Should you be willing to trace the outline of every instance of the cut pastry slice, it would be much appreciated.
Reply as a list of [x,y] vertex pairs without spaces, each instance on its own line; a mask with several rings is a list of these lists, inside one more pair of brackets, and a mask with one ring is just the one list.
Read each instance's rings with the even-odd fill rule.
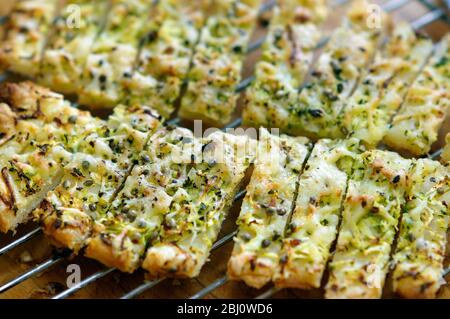
[[17,225],[29,219],[31,211],[44,199],[48,191],[56,187],[63,175],[63,166],[71,160],[71,153],[67,146],[69,141],[82,130],[98,123],[89,113],[73,108],[62,96],[28,82],[24,82],[19,84],[7,83],[0,86],[0,169],[1,173],[0,184],[0,230],[4,232],[15,229]]
[[6,24],[4,37],[0,46],[0,67],[27,77],[34,77],[38,74],[40,61],[42,56],[48,34],[51,29],[53,20],[57,13],[60,1],[56,0],[17,0],[9,15]]
[[261,0],[223,0],[221,1],[213,1],[213,10],[201,32],[200,41],[196,48],[196,52],[193,58],[192,68],[189,73],[187,91],[182,100],[179,116],[188,119],[200,119],[219,128],[229,122],[234,111],[239,94],[235,90],[241,79],[241,72],[251,33],[255,25]]
[[290,223],[287,227],[278,268],[274,278],[275,284],[279,287],[306,288],[319,288],[325,268],[331,253],[331,246],[337,235],[339,222],[341,214],[342,202],[345,197],[348,179],[351,174],[354,161],[361,152],[359,141],[355,139],[340,141],[324,139],[316,143],[299,182],[298,194]]
[[395,150],[418,156],[426,154],[430,151],[432,144],[438,139],[438,132],[446,116],[450,103],[450,35],[447,35],[440,43],[432,57],[427,65],[409,90],[404,104],[392,121],[389,129],[383,141]]
[[405,207],[400,228],[400,233],[396,251],[393,258],[393,264],[395,268],[393,272],[393,290],[403,297],[410,298],[434,298],[437,292],[444,281],[442,277],[447,239],[447,231],[450,220],[450,212],[448,206],[450,202],[450,171],[437,162],[425,159],[418,159],[412,171],[412,186],[407,195],[408,202]]
[[243,120],[246,125],[256,127],[260,126],[277,128],[288,127],[289,108],[296,103],[298,92],[312,62],[315,50],[321,37],[320,25],[327,15],[326,1],[283,0],[276,3],[267,37],[262,49],[261,61],[257,63],[255,73],[255,80],[247,90],[245,106],[243,113]]
[[381,41],[388,32],[390,25],[389,18],[381,11],[379,27],[374,27],[367,23],[371,12],[369,3],[365,1],[355,1],[347,13],[341,27],[334,31],[330,39],[314,68],[311,81],[303,87],[295,103],[291,104],[288,109],[289,114],[287,120],[280,129],[294,135],[303,135],[313,138],[319,138],[323,137],[336,138],[341,136],[337,121],[345,103],[358,83],[362,74],[371,61]]
[[336,250],[329,266],[330,275],[325,290],[325,298],[380,298],[388,269],[391,249],[399,222],[402,207],[405,203],[404,197],[407,185],[411,178],[410,174],[411,160],[402,158],[395,153],[376,150],[364,152],[355,165],[353,176],[349,182],[347,194],[343,206],[342,221],[337,242]]
[[[49,190],[53,189],[58,184],[62,177],[63,171],[61,167],[70,160],[70,154],[62,146],[50,141],[52,133],[45,128],[39,127],[32,124],[19,123],[20,131],[26,126],[27,134],[16,136],[5,146],[0,149],[1,153],[0,163],[1,167],[0,186],[0,231],[5,232],[13,230],[20,224],[28,220],[33,209],[37,207],[44,198]],[[50,137],[44,142],[38,142],[34,139],[32,134]],[[8,107],[4,104],[0,104],[0,112],[2,112]],[[19,144],[23,146],[17,149],[12,144]]]
[[132,272],[140,265],[148,243],[154,241],[163,227],[173,226],[172,216],[178,213],[177,209],[184,200],[184,193],[183,186],[186,182],[190,168],[193,164],[192,159],[201,156],[201,140],[194,137],[192,131],[182,128],[165,127],[159,130],[151,138],[139,158],[139,162],[134,168],[105,216],[96,222],[94,233],[88,244],[86,252],[87,256],[98,260],[111,267],[115,267],[125,272]]
[[78,95],[80,103],[91,107],[106,108],[112,108],[116,105],[122,102],[125,96],[125,83],[132,75],[138,53],[140,40],[143,36],[144,27],[149,18],[150,10],[152,10],[153,5],[152,1],[142,0],[112,0],[105,27],[94,44],[85,64],[82,75],[81,90]]
[[68,0],[52,26],[52,32],[50,36],[41,62],[39,74],[37,80],[39,83],[59,92],[67,94],[74,94],[79,92],[82,72],[88,56],[105,20],[109,1],[105,0],[94,1],[84,0]]
[[246,171],[255,156],[255,141],[243,136],[236,136],[220,132],[216,132],[203,140],[201,161],[197,160],[188,173],[186,180],[178,193],[171,212],[165,216],[164,226],[150,244],[145,257],[143,268],[148,271],[148,278],[163,277],[187,277],[191,278],[197,276],[207,260],[211,247],[216,240],[223,221],[244,177]]
[[343,132],[350,136],[360,139],[370,148],[376,147],[386,133],[390,121],[402,104],[410,86],[427,60],[431,53],[433,44],[431,39],[414,31],[408,23],[401,23],[395,29],[391,39],[383,50],[376,56],[375,61],[362,77],[363,79],[347,104],[342,115],[343,119]]
[[228,265],[228,278],[235,280],[242,280],[248,285],[256,288],[260,288],[271,281],[277,267],[285,228],[292,210],[298,179],[311,146],[308,139],[301,137],[296,138],[283,135],[279,136],[271,135],[266,129],[261,129],[257,157],[251,180],[247,188],[247,192],[242,205],[240,215],[237,222],[239,229],[232,255]]

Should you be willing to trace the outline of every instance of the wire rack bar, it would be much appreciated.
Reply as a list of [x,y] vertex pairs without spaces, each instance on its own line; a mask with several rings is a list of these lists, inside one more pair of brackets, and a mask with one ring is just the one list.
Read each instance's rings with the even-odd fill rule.
[[255,79],[255,76],[250,76],[246,78],[239,83],[236,88],[236,92],[239,93],[243,92]]
[[104,270],[96,273],[88,277],[79,283],[75,285],[55,296],[51,298],[54,299],[64,299],[70,296],[81,289],[93,282],[94,282],[102,278],[115,271],[117,269],[113,268],[109,268],[109,269]]
[[386,12],[391,12],[396,10],[402,7],[408,3],[410,1],[408,0],[394,0],[384,4],[383,7]]
[[443,148],[442,148],[429,155],[429,158],[433,159],[437,159],[443,152]]
[[40,228],[37,228],[24,235],[16,240],[5,246],[1,248],[0,249],[0,256],[1,256],[7,253],[17,247],[29,241],[37,236],[42,232]]
[[254,298],[257,299],[267,299],[271,297],[278,292],[282,290],[279,288],[273,287],[268,290],[260,295]]
[[[430,1],[428,0],[418,0],[419,2],[430,10],[433,10],[438,8],[438,6],[437,6]],[[450,24],[450,18],[447,13],[445,15],[441,17],[444,21]],[[450,1],[448,0],[446,0],[441,2],[444,2],[446,6],[448,11],[450,11]]]
[[228,280],[227,276],[224,276],[216,280],[212,283],[206,287],[189,298],[190,299],[200,299],[204,297],[213,291],[222,286],[226,283],[228,282]]
[[[160,283],[165,280],[165,278],[161,278],[156,280],[146,282],[121,297],[120,299],[132,299],[140,295],[146,291],[154,287]],[[216,242],[215,243],[212,247],[211,251],[217,250],[218,249],[227,243],[231,241],[233,237],[237,234],[237,230],[232,232],[226,235]]]
[[444,277],[450,274],[450,267],[448,268],[444,271],[443,276]]
[[261,5],[261,7],[259,11],[259,15],[261,15],[270,10],[276,5],[276,0],[272,0],[268,2]]
[[449,11],[450,11],[450,0],[444,0],[446,6]]
[[163,281],[164,281],[164,278],[161,278],[156,280],[150,281],[148,281],[134,289],[128,293],[122,296],[120,299],[132,299],[140,295],[146,291],[154,287]]
[[445,16],[447,14],[446,13],[443,9],[439,8],[432,11],[431,11],[412,22],[411,24],[414,29],[420,29],[428,25]]

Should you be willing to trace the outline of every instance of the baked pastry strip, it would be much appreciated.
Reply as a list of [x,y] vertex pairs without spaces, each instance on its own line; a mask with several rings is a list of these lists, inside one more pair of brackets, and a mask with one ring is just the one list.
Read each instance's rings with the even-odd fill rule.
[[210,250],[218,235],[223,221],[239,188],[248,167],[254,159],[256,148],[255,141],[243,136],[237,136],[219,132],[217,132],[202,140],[202,159],[194,164],[189,172],[178,199],[174,204],[175,212],[166,215],[165,224],[156,238],[150,244],[143,263],[143,268],[148,271],[148,278],[163,277],[187,277],[191,278],[197,276],[208,258]]
[[279,128],[288,126],[289,107],[297,102],[298,91],[306,76],[313,59],[314,53],[321,37],[320,25],[326,18],[328,11],[325,1],[283,0],[276,3],[267,37],[262,49],[262,56],[255,68],[255,79],[246,92],[245,106],[243,112],[243,121],[245,125],[255,127],[261,126]]
[[342,134],[360,139],[367,147],[372,148],[376,147],[388,130],[389,122],[401,106],[411,85],[428,59],[432,51],[433,44],[431,39],[413,30],[409,24],[404,22],[397,25],[391,38],[384,49],[377,54],[374,62],[362,76],[362,80],[346,105],[341,115],[342,119]]
[[377,150],[364,152],[356,163],[352,177],[349,182],[347,194],[343,206],[342,221],[339,232],[336,249],[332,260],[329,266],[329,278],[325,290],[325,298],[380,298],[388,269],[391,249],[397,229],[402,208],[405,203],[405,193],[410,176],[410,168],[413,161],[399,157],[396,153]]
[[63,166],[71,160],[70,150],[66,146],[73,136],[79,135],[80,131],[99,123],[88,113],[74,108],[60,95],[38,86],[30,82],[6,83],[0,86],[0,169],[1,173],[0,182],[0,231],[6,232],[15,229],[17,225],[26,221],[31,217],[31,212],[45,197],[48,191],[56,187],[63,175]]
[[192,67],[188,75],[188,85],[186,94],[182,98],[179,116],[186,119],[199,119],[217,127],[221,127],[230,121],[232,113],[234,112],[239,95],[235,90],[240,81],[242,68],[252,30],[256,23],[261,0],[212,0],[212,12],[201,32],[200,40],[193,58]]
[[233,252],[228,264],[228,278],[234,280],[242,280],[248,285],[256,288],[260,288],[272,280],[278,265],[282,242],[285,229],[292,210],[298,182],[298,178],[301,173],[311,147],[308,139],[301,137],[289,137],[284,135],[278,136],[272,135],[265,129],[261,129],[257,157],[251,180],[247,188],[247,192],[242,205],[240,215],[237,222],[239,228]]
[[393,290],[403,297],[408,298],[434,298],[440,287],[446,281],[442,278],[447,238],[447,231],[450,220],[449,208],[450,198],[450,173],[448,169],[437,162],[426,159],[419,159],[415,164],[411,176],[412,186],[408,192],[406,204],[402,218],[397,246],[393,259]]
[[198,42],[201,29],[205,23],[211,0],[190,1],[180,0],[161,0],[151,14],[149,22],[145,27],[145,37],[136,68],[131,79],[126,83],[128,91],[125,103],[130,104],[136,103],[150,105],[166,118],[170,117],[175,108],[174,103],[180,95],[182,85],[187,76],[195,47]]
[[43,55],[37,80],[40,84],[62,93],[69,94],[75,94],[80,91],[81,79],[83,68],[99,33],[106,18],[109,1],[107,0],[92,1],[86,0],[66,0],[65,4],[52,27],[52,31]]
[[388,145],[395,150],[405,152],[411,155],[418,156],[426,154],[430,151],[432,144],[438,139],[438,132],[444,121],[450,104],[450,34],[441,40],[429,62],[409,90],[405,102],[399,111],[392,120],[390,127],[383,141]]
[[280,259],[274,279],[275,285],[279,287],[306,288],[319,288],[326,265],[331,254],[331,247],[337,236],[343,201],[346,194],[348,180],[352,173],[353,164],[361,152],[359,141],[355,139],[343,140],[336,140],[322,139],[316,143],[303,173],[300,178],[298,193],[295,203],[294,210],[284,238]]
[[22,75],[28,77],[36,77],[39,71],[39,66],[48,35],[52,27],[53,19],[57,14],[60,0],[17,0],[9,15],[4,29],[6,30],[3,38],[0,44],[0,69],[5,69]]
[[388,32],[390,19],[382,11],[380,17],[380,27],[374,27],[367,23],[370,13],[369,3],[365,1],[354,1],[341,26],[333,32],[330,39],[319,58],[312,73],[312,80],[303,87],[296,102],[288,108],[289,115],[285,126],[279,127],[284,131],[293,135],[302,135],[314,138],[326,137],[335,138],[342,136],[337,124],[338,116],[342,110],[346,101],[358,83],[363,72],[372,60],[376,50],[381,41]]
[[175,227],[173,215],[185,213],[180,206],[184,205],[186,198],[184,187],[192,164],[190,159],[201,157],[201,140],[193,137],[193,132],[184,128],[164,127],[156,132],[150,139],[132,171],[105,216],[96,222],[93,236],[89,241],[86,251],[87,256],[98,260],[111,267],[115,267],[125,272],[132,272],[140,265],[148,243],[154,241],[163,227]]
[[149,22],[150,12],[154,6],[153,1],[143,0],[111,0],[111,5],[106,22],[106,26],[96,40],[88,57],[82,73],[81,89],[78,93],[79,103],[92,107],[103,108],[112,108],[116,105],[122,102],[126,94],[125,89],[125,83],[132,76],[138,54],[139,46],[140,42],[143,37],[144,27]]
[[116,194],[128,175],[151,134],[161,125],[160,117],[150,109],[146,107],[128,107],[121,105],[114,108],[114,114],[105,122],[94,129],[83,132],[72,147],[74,154],[72,160],[65,167],[65,174],[61,183],[55,190],[51,191],[35,213],[36,218],[40,221],[44,231],[57,246],[62,246],[77,252],[84,247],[93,230],[93,222],[105,215]]

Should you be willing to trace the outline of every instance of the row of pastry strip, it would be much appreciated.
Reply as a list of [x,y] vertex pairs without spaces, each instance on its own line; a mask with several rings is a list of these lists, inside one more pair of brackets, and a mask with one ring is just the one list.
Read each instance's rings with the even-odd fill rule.
[[[252,161],[253,147],[247,138],[234,136],[218,132],[205,139],[197,139],[189,130],[178,128],[174,130],[170,129],[158,132],[152,138],[142,157],[142,162],[135,167],[122,189],[114,201],[106,217],[97,223],[94,237],[88,242],[87,255],[101,261],[107,265],[125,271],[131,272],[141,265],[147,270],[150,278],[165,277],[196,277],[207,259],[212,245],[217,238],[223,221],[248,167]],[[239,150],[250,149],[245,157],[239,157]]]
[[[204,5],[209,1],[202,1],[191,4],[175,0],[164,0],[156,4],[152,1],[134,0],[104,0],[100,1],[68,0],[63,7],[58,10],[58,1],[42,1],[24,0],[18,2],[9,17],[5,42],[2,46],[0,58],[3,66],[12,71],[35,79],[42,84],[63,93],[78,94],[80,103],[95,107],[106,107],[111,108],[120,102],[140,102],[153,103],[168,116],[173,109],[173,97],[167,94],[176,95],[180,88],[180,82],[186,75],[192,49],[196,42],[198,30],[202,25],[203,11],[196,11],[197,7]],[[155,90],[161,91],[160,102],[152,100]],[[40,25],[37,29],[23,29],[30,24]],[[144,38],[142,52],[138,54],[142,38]],[[131,96],[127,95],[131,89],[136,93]],[[39,17],[45,15],[45,20]]]
[[[367,22],[370,14],[369,5],[366,1],[354,1],[346,14],[341,26],[334,31],[330,39],[316,63],[312,72],[312,81],[298,93],[299,86],[303,81],[304,75],[292,84],[296,85],[288,89],[290,85],[280,84],[276,85],[285,75],[285,69],[292,70],[297,69],[290,66],[289,55],[285,55],[282,64],[273,66],[271,72],[265,71],[267,64],[263,61],[258,64],[256,74],[257,78],[253,86],[248,92],[246,104],[243,115],[244,124],[256,126],[276,127],[287,133],[315,137],[322,137],[327,135],[326,131],[335,127],[324,123],[336,117],[342,108],[342,102],[351,95],[364,69],[372,59],[375,51],[380,43],[389,31],[390,24],[387,16],[381,12],[379,27],[371,27]],[[264,56],[277,49],[278,42],[268,42],[265,49]],[[298,61],[304,70],[310,66],[311,58]],[[318,40],[313,33],[307,34],[308,43],[315,44]],[[310,48],[308,47],[299,52],[299,56],[310,56]],[[289,37],[289,30],[285,30],[284,37]],[[293,48],[288,47],[285,51],[289,54]]]
[[[298,95],[293,89],[290,95],[285,92],[286,85],[273,85],[285,72],[285,65],[270,68],[262,61],[257,68],[257,79],[247,95],[247,101],[243,116],[245,125],[276,127],[287,133],[306,135],[314,138],[327,137],[331,138],[356,137],[363,140],[367,146],[374,147],[382,140],[396,150],[406,150],[415,155],[426,154],[430,149],[431,145],[437,138],[437,133],[445,117],[448,101],[449,66],[447,62],[449,54],[449,36],[443,39],[428,63],[427,62],[432,50],[431,40],[415,32],[405,23],[399,24],[391,36],[391,41],[382,48],[380,52],[376,52],[377,43],[388,34],[389,21],[381,12],[380,27],[372,28],[367,24],[368,4],[363,1],[355,1],[341,27],[335,31],[320,57],[312,73],[312,80],[303,87]],[[266,51],[275,50],[269,44]],[[275,88],[278,92],[271,92],[268,88]],[[376,58],[371,62],[374,53]]]
[[[0,124],[1,140],[0,144],[2,172],[0,195],[2,206],[0,217],[3,231],[14,230],[18,224],[27,220],[31,211],[38,206],[47,193],[59,184],[65,189],[79,193],[82,197],[77,202],[76,197],[70,196],[58,199],[62,202],[68,201],[67,207],[71,206],[72,215],[77,215],[77,211],[89,208],[92,214],[103,212],[108,208],[108,200],[115,191],[115,184],[125,177],[132,165],[135,153],[141,150],[145,144],[149,133],[160,125],[159,116],[147,107],[136,108],[118,106],[108,121],[103,121],[73,107],[60,95],[28,82],[17,84],[10,83],[2,85],[0,89],[1,113],[2,120]],[[96,181],[101,181],[101,189],[96,188]],[[81,183],[83,178],[86,183]]]
[[40,1],[30,0],[20,0],[15,5],[7,20],[6,33],[1,49],[0,60],[3,67],[9,70],[37,80],[44,85],[63,93],[78,93],[80,102],[96,106],[115,106],[121,99],[124,94],[124,74],[131,74],[137,56],[139,41],[144,24],[148,18],[151,2],[140,0],[103,0],[99,1],[71,0],[62,2],[55,0]]
[[[259,148],[270,147],[266,157],[257,157],[256,167],[247,190],[238,221],[239,229],[234,249],[228,267],[228,278],[236,280],[242,280],[251,286],[259,288],[272,281],[278,287],[305,288],[317,288],[321,286],[322,278],[328,262],[330,274],[326,288],[326,298],[380,298],[392,253],[394,290],[404,297],[434,297],[442,282],[443,265],[449,216],[449,170],[437,162],[425,159],[409,160],[387,151],[363,151],[357,140],[320,140],[314,145],[308,159],[309,143],[302,138],[278,137],[264,134]],[[399,227],[399,242],[394,251],[393,243]],[[333,255],[331,248],[337,237],[337,244]]]
[[[89,124],[89,117],[86,113],[70,108],[70,104],[62,103],[62,97],[45,90],[38,89],[30,83],[19,85],[2,85],[1,90],[0,131],[1,165],[2,177],[0,183],[0,206],[1,210],[0,219],[1,230],[5,232],[16,228],[18,224],[28,219],[31,211],[45,194],[53,185],[58,183],[62,174],[61,165],[69,160],[70,155],[65,152],[65,148],[60,147],[61,141],[66,141],[70,144],[68,136],[76,136],[79,132],[79,127],[73,124],[75,118],[79,120],[86,129],[90,129]],[[55,154],[48,156],[50,152]]]
[[2,231],[11,230],[29,218],[32,210],[37,207],[33,214],[40,222],[44,231],[56,245],[68,248],[76,252],[86,247],[86,255],[123,271],[132,272],[143,263],[152,277],[167,276],[191,277],[196,276],[207,259],[211,247],[218,235],[222,222],[254,156],[254,146],[250,139],[219,132],[204,138],[195,137],[191,131],[180,128],[162,127],[159,119],[150,108],[117,106],[113,115],[105,122],[74,108],[59,95],[30,83],[4,84],[0,90],[2,139],[1,145],[0,216]]
[[[59,181],[52,181],[54,177],[62,179],[58,187],[50,192],[35,214],[42,222],[45,232],[58,244],[78,250],[88,244],[87,255],[126,271],[132,271],[140,264],[147,242],[152,242],[143,264],[152,276],[195,276],[208,256],[209,249],[216,236],[226,212],[226,207],[235,191],[250,160],[247,156],[237,165],[236,151],[245,149],[246,140],[224,135],[231,143],[223,143],[217,135],[199,143],[188,130],[164,128],[152,134],[160,124],[148,109],[124,111],[120,106],[106,124],[69,106],[60,96],[30,84],[9,84],[2,87],[1,99],[10,105],[2,104],[2,178],[1,182],[2,226],[8,217],[23,218]],[[349,168],[357,155],[357,144],[352,140],[336,145],[326,139],[317,143],[301,177],[298,189],[299,195],[288,227],[289,237],[280,244],[290,214],[297,176],[301,171],[308,149],[304,138],[284,138],[280,146],[272,145],[270,135],[263,132],[259,160],[252,185],[256,190],[249,193],[257,197],[243,206],[251,209],[255,204],[262,209],[254,216],[243,218],[243,226],[248,219],[250,234],[242,234],[243,240],[250,242],[254,233],[258,237],[250,245],[250,249],[266,248],[261,262],[256,258],[243,258],[250,263],[249,270],[272,268],[276,266],[277,250],[283,249],[283,273],[277,281],[288,286],[294,279],[318,285],[329,254],[329,248],[336,234],[339,206]],[[346,196],[350,204],[363,200],[362,208],[370,207],[367,216],[363,215],[363,231],[371,225],[377,231],[382,224],[370,222],[383,207],[367,205],[370,197],[379,196],[381,204],[388,204],[389,189],[382,183],[380,193],[376,192],[379,180],[374,171],[364,177],[354,176],[352,181],[364,183],[348,189],[356,192],[363,188],[368,194]],[[408,161],[382,151],[379,158],[356,164],[352,170],[364,172],[374,165],[376,172],[393,174],[401,169],[379,167],[385,157],[394,157],[391,163],[399,165]],[[429,260],[434,261],[434,275],[420,291],[433,294],[443,250],[436,249]],[[445,236],[426,238],[405,236],[422,250],[430,239],[442,246]],[[437,176],[427,176],[425,181],[437,182],[444,174],[441,167]],[[388,178],[394,186],[400,185],[401,173]],[[395,217],[386,221],[395,222],[399,212],[397,203],[389,212]],[[385,243],[392,239],[392,224],[387,224]],[[266,217],[275,226],[268,231],[263,231]],[[445,234],[445,222],[435,229],[438,235]],[[352,215],[344,210],[344,223],[347,219],[352,227]],[[304,268],[313,267],[312,275],[300,271],[303,262]],[[355,237],[363,244],[367,238]],[[292,254],[304,257],[289,259]],[[427,175],[419,171],[414,176]],[[410,196],[418,194],[417,187]],[[271,174],[268,183],[263,179]],[[417,178],[409,178],[415,182],[420,183]],[[214,152],[226,158],[218,158]],[[446,218],[446,210],[441,217]]]
[[255,80],[246,92],[246,106],[243,117],[246,124],[252,124],[281,128],[289,105],[296,102],[294,100],[298,93],[298,89],[303,82],[313,59],[314,51],[318,44],[321,37],[320,25],[327,15],[327,9],[324,1],[310,1],[284,0],[278,2],[273,11],[273,15],[267,37],[262,49],[261,61],[257,63],[255,71]]
[[196,48],[192,63],[192,68],[188,75],[188,85],[186,93],[182,99],[179,115],[183,118],[194,119],[201,119],[209,123],[220,127],[229,122],[234,111],[239,94],[235,90],[241,79],[241,75],[244,59],[246,55],[249,40],[257,18],[258,10],[262,0],[224,0],[216,2],[214,11],[202,30],[199,43]]
[[396,150],[405,151],[413,155],[422,155],[429,152],[433,143],[437,141],[438,137],[438,133],[446,117],[450,103],[450,34],[447,34],[436,47],[434,53],[425,67],[408,91],[405,101],[396,115],[394,116],[384,137],[383,142]]
[[244,280],[247,284],[259,288],[271,281],[275,281],[279,286],[289,286],[302,288],[320,286],[321,277],[328,259],[330,247],[336,235],[342,199],[345,193],[348,176],[351,172],[352,163],[359,149],[358,143],[353,140],[338,142],[322,140],[315,144],[312,150],[307,139],[282,136],[278,138],[267,133],[262,136],[261,148],[270,148],[270,152],[264,149],[268,156],[257,158],[256,166],[244,200],[238,221],[239,229],[234,250],[229,263],[228,274],[230,278]]
[[149,5],[147,1],[134,0],[130,1],[118,0],[92,2],[81,0],[68,0],[61,9],[61,2],[56,0],[46,1],[22,0],[17,2],[7,20],[5,40],[1,49],[0,59],[3,66],[7,69],[37,80],[53,89],[66,93],[79,93],[81,103],[89,102],[94,105],[112,104],[119,101],[121,71],[131,73],[138,48],[138,36],[147,15]]
[[2,38],[3,41],[0,55],[1,67],[20,74],[28,74],[36,78],[39,72],[39,64],[52,23],[59,10],[59,2],[56,0],[32,1],[24,1],[16,1],[13,9],[9,16],[3,29]]
[[[150,105],[167,118],[172,114],[175,108],[174,103],[180,95],[182,84],[186,77],[189,69],[193,53],[208,12],[215,1],[207,0],[189,2],[178,0],[161,0],[147,9],[149,1],[144,1],[134,8],[136,15],[130,19],[130,9],[128,1],[124,1],[125,8],[118,6],[117,13],[109,13],[111,18],[97,41],[94,49],[89,56],[82,81],[90,77],[93,89],[81,93],[79,102],[91,106],[110,106],[119,101],[128,105],[139,104]],[[89,92],[94,93],[89,99]],[[134,27],[130,29],[131,22]]]
[[[100,1],[68,0],[62,9],[58,11],[58,0],[46,1],[20,0],[8,20],[6,40],[1,49],[0,60],[3,66],[12,71],[37,79],[41,83],[60,92],[78,94],[80,103],[95,107],[112,107],[121,102],[128,104],[137,103],[151,105],[167,118],[173,113],[175,101],[179,98],[183,81],[187,78],[190,83],[182,103],[180,115],[189,118],[197,115],[209,121],[223,124],[229,120],[238,96],[234,90],[240,80],[240,75],[250,35],[255,23],[261,0],[230,0],[224,1],[206,0],[190,2],[175,0],[161,0],[157,2],[137,0],[130,1],[120,0]],[[40,28],[24,31],[25,25],[38,24]],[[53,16],[58,16],[53,25]]]

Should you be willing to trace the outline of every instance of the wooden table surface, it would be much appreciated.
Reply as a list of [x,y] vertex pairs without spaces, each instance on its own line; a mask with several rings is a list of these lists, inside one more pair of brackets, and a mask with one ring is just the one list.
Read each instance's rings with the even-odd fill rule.
[[[69,264],[79,264],[83,278],[105,268],[98,263],[83,257],[76,257],[70,260],[65,260],[39,276],[30,279],[1,295],[0,298],[46,298],[65,289],[68,274],[66,270]],[[141,295],[140,298],[187,298],[225,274],[226,266],[233,244],[229,243],[220,249],[212,253],[210,260],[205,266],[198,278],[189,280],[167,280]],[[0,258],[0,285],[15,277],[51,256],[52,247],[42,235]],[[81,290],[75,294],[72,298],[117,298],[134,288],[143,282],[143,273],[139,271],[132,275],[115,272]],[[265,291],[268,287],[258,290],[250,288],[241,283],[229,282],[206,297],[209,298],[252,298]],[[393,13],[395,21],[406,20],[411,22],[427,12],[427,8],[417,1],[410,1],[404,6]],[[285,289],[275,295],[274,298],[321,298],[324,293],[320,290],[312,290],[308,291],[291,289]],[[441,21],[437,21],[423,29],[435,40],[439,40],[443,34],[450,31],[449,25]],[[346,6],[340,6],[332,11],[325,28],[327,33],[331,32],[336,26],[343,15]],[[236,228],[235,222],[240,206],[238,202],[233,208],[223,227],[222,235],[227,234]],[[29,224],[19,228],[16,234],[0,235],[0,248],[19,236],[36,227],[36,225]],[[257,51],[248,56],[243,73],[245,77],[252,74],[254,64],[261,52]],[[450,121],[448,118],[441,131],[441,139],[433,146],[435,150],[442,145],[444,133],[450,131]],[[6,15],[14,1],[0,1],[0,15]],[[450,284],[443,286],[439,294],[439,298],[450,298]],[[253,38],[257,39],[266,32],[263,27],[258,27]],[[388,282],[384,297],[392,297]],[[373,1],[382,4],[390,1]],[[450,245],[447,246],[447,256],[450,251]],[[240,106],[236,114],[240,114]],[[440,0],[434,2],[440,5]],[[450,275],[446,278],[450,282]]]

